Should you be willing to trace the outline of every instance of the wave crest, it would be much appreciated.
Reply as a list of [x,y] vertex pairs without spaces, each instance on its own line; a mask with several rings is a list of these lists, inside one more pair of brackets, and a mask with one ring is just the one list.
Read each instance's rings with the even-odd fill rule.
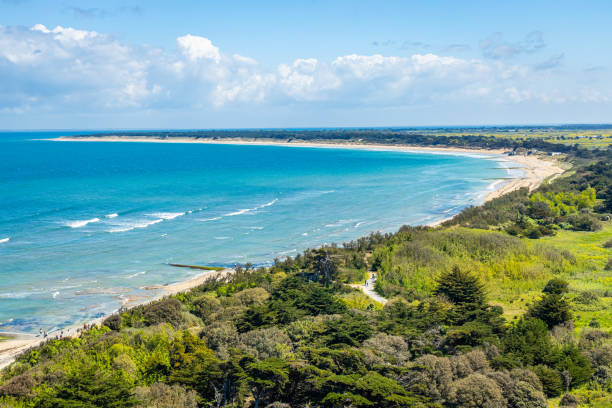
[[65,225],[69,227],[74,229],[83,227],[91,223],[96,223],[101,221],[98,217],[86,220],[82,220],[70,221],[65,222]]

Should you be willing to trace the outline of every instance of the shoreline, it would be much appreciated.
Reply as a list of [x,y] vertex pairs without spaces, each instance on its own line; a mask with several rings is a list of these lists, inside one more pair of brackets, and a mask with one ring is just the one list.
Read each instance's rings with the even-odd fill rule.
[[[43,140],[90,142],[118,142],[185,143],[273,146],[317,148],[335,148],[380,151],[400,151],[410,153],[444,154],[474,156],[519,164],[523,174],[520,176],[497,180],[488,185],[483,192],[482,204],[525,186],[531,191],[545,181],[554,179],[565,171],[555,160],[546,160],[538,155],[508,155],[506,151],[499,149],[471,149],[401,145],[366,144],[346,143],[283,142],[239,139],[221,140],[184,138],[162,139],[147,137],[123,137],[110,136],[106,137],[64,137]],[[234,272],[230,267],[219,271],[207,271],[183,281],[174,283],[149,286],[143,289],[160,290],[164,292],[154,297],[129,301],[124,305],[127,307],[133,307],[157,300],[161,297],[187,291],[201,284],[211,277],[223,277]],[[12,363],[18,355],[42,343],[46,340],[36,334],[0,332],[0,336],[10,337],[5,340],[0,340],[0,370]],[[48,339],[53,339],[59,333],[65,333],[63,337],[79,337],[81,325],[72,325],[49,333]],[[436,227],[457,216],[454,214],[443,219],[424,224],[430,227]],[[88,321],[86,325],[99,325],[110,314]]]
[[[11,364],[18,356],[31,348],[36,347],[49,340],[55,339],[58,334],[63,333],[62,338],[75,338],[80,336],[83,324],[76,324],[61,328],[47,333],[48,337],[44,338],[39,335],[27,333],[13,332],[0,332],[0,337],[8,337],[4,340],[0,340],[0,370]],[[157,290],[162,290],[165,292],[154,297],[131,302],[123,306],[130,308],[156,301],[163,297],[187,291],[202,284],[208,279],[212,277],[224,277],[234,272],[232,268],[226,268],[221,270],[211,270],[202,273],[183,281],[162,285],[157,285],[146,287],[146,289]],[[98,326],[109,316],[117,312],[116,311],[84,322],[87,326]]]

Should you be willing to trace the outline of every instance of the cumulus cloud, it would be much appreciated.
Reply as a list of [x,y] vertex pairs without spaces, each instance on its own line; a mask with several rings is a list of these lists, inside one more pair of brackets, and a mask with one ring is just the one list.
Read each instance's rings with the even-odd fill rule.
[[301,58],[270,68],[247,56],[225,53],[208,38],[193,34],[186,34],[177,38],[175,50],[125,44],[104,33],[59,26],[52,28],[38,24],[30,28],[0,26],[0,112],[17,114],[29,111],[60,112],[100,112],[153,111],[166,109],[213,110],[244,106],[285,106],[289,104],[332,104],[336,106],[391,107],[428,104],[443,101],[493,103],[522,103],[526,101],[561,103],[572,100],[604,100],[602,94],[588,89],[573,93],[571,89],[560,91],[548,82],[544,71],[561,63],[563,54],[533,66],[507,63],[502,57],[522,52],[532,52],[544,46],[540,35],[528,35],[520,45],[521,51],[507,51],[503,41],[492,41],[484,46],[495,57],[493,61],[485,59],[469,59],[425,53],[403,56],[347,54],[325,61],[313,57]]
[[190,60],[194,61],[200,59],[209,59],[218,63],[221,58],[219,48],[213,45],[209,39],[203,37],[187,34],[187,35],[177,38],[177,43],[179,48]]

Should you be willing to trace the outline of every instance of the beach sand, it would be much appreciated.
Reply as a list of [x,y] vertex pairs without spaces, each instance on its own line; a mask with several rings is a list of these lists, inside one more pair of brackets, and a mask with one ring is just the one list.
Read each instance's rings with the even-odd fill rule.
[[[104,137],[61,137],[53,140],[62,141],[99,142],[134,142],[179,143],[230,144],[241,145],[273,145],[293,147],[332,148],[362,149],[367,150],[417,152],[428,153],[470,155],[503,155],[503,159],[520,165],[524,173],[521,177],[505,180],[500,180],[495,183],[494,190],[487,194],[484,201],[488,201],[520,188],[526,187],[532,190],[538,187],[542,182],[550,181],[565,171],[557,161],[550,157],[542,155],[506,155],[504,150],[467,149],[455,148],[421,147],[402,145],[393,145],[341,143],[283,142],[239,139],[221,140],[182,138],[162,139],[147,137],[128,137],[106,136]],[[39,336],[23,334],[3,334],[10,339],[0,341],[0,368],[7,366],[21,353],[32,347],[39,345],[43,339]],[[222,277],[232,273],[232,269],[227,268],[219,271],[208,271],[182,282],[164,285],[156,285],[143,288],[153,290],[159,290],[163,292],[162,296],[174,294],[188,290],[201,284],[209,278],[217,276]],[[63,329],[65,337],[75,337],[80,334],[78,329],[83,326],[74,326],[50,332],[48,337],[52,338]],[[156,300],[156,298],[150,298],[145,301],[141,299],[128,299],[125,306],[130,307]],[[436,226],[453,217],[448,218],[427,224],[429,226]],[[87,323],[100,325],[105,316]]]

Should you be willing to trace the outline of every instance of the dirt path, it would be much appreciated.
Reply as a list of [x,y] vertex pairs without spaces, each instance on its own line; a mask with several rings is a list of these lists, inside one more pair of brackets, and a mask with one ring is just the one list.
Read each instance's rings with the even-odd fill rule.
[[361,291],[375,301],[384,305],[388,300],[375,292],[374,288],[376,280],[376,273],[371,273],[369,279],[365,281],[365,283],[361,285],[355,284],[349,286],[362,290]]

